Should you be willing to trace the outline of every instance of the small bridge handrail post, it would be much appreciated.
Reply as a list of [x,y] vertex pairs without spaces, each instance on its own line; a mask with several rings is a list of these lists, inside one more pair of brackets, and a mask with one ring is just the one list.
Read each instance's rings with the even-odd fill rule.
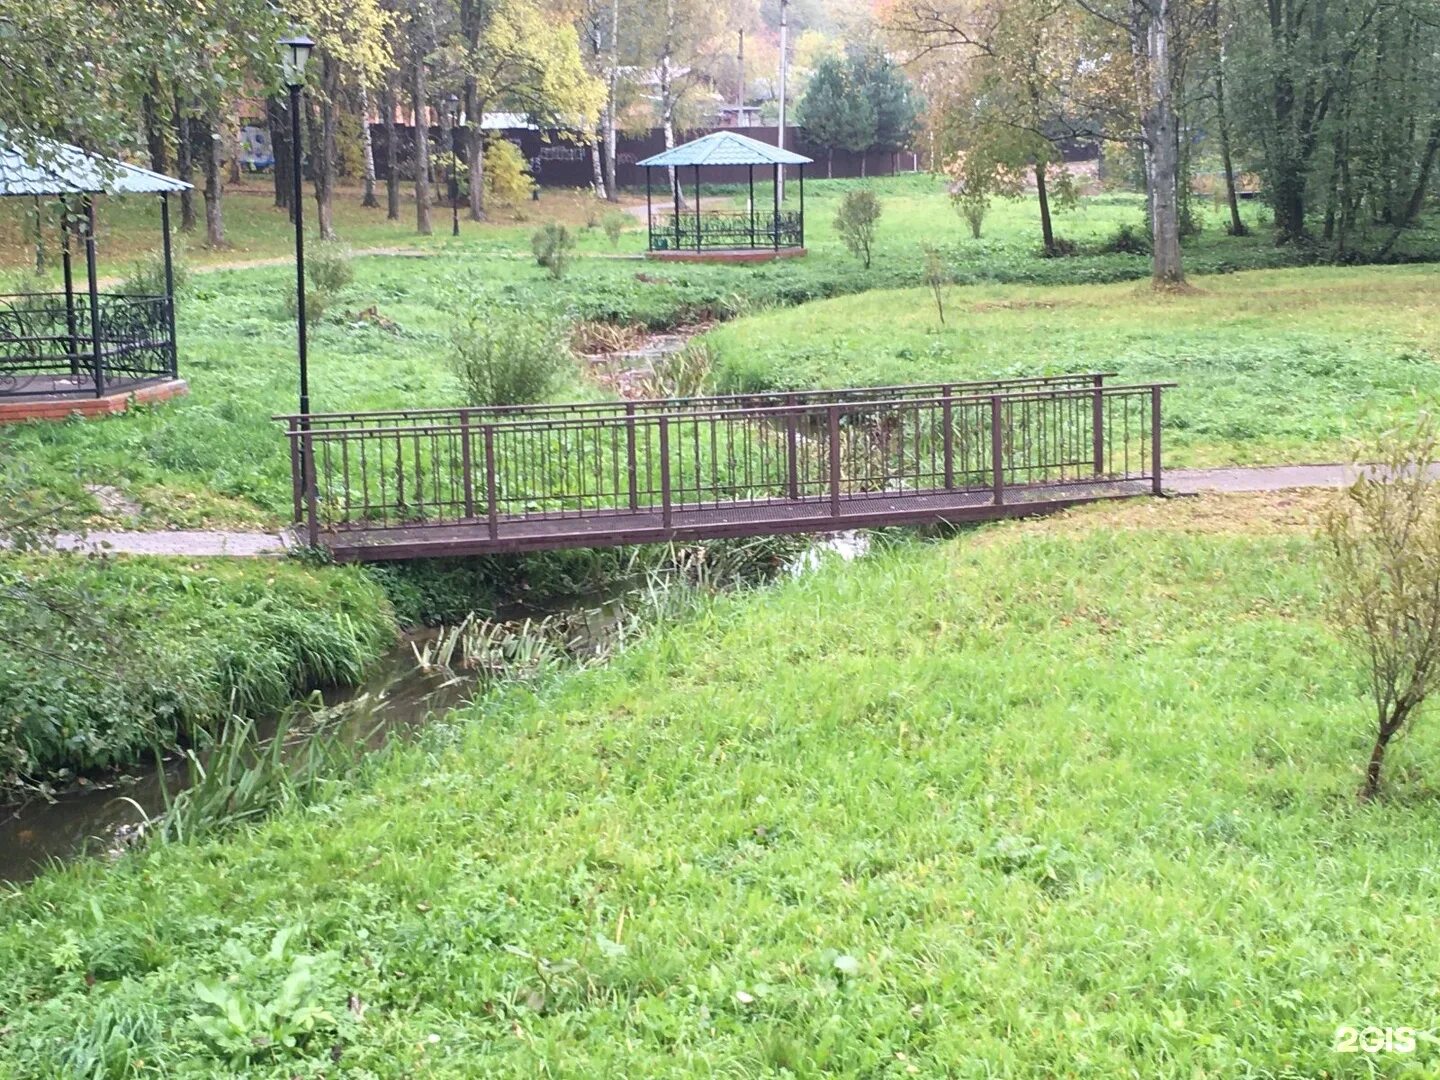
[[943,403],[942,408],[944,477],[944,486],[946,490],[954,490],[954,442],[953,419],[952,388],[947,385],[942,390]]
[[661,503],[662,527],[668,533],[671,528],[672,517],[671,496],[671,470],[669,450],[669,433],[668,418],[662,415],[658,419],[658,443],[660,460]]
[[304,514],[303,495],[303,474],[301,466],[301,446],[299,436],[299,418],[291,417],[288,422],[288,432],[292,477],[292,497],[293,511],[292,520],[297,526],[302,523]]
[[841,458],[839,416],[839,407],[831,404],[828,409],[829,475],[830,509],[832,517],[840,517],[840,466]]
[[469,409],[461,409],[460,416],[461,464],[464,507],[464,517],[472,520],[475,516],[473,468],[471,442],[471,414]]
[[491,540],[498,539],[499,530],[498,525],[497,486],[494,441],[494,425],[486,423],[483,429],[486,483],[487,529]]
[[627,479],[629,508],[633,513],[639,510],[638,491],[636,411],[634,402],[627,402],[625,407],[626,427]]
[[304,490],[307,540],[309,548],[319,548],[318,492],[313,443],[313,434],[307,425],[302,424],[301,481]]
[[[798,417],[793,411],[786,415],[787,488],[788,497],[792,500],[799,500],[798,457]],[[787,395],[786,404],[793,406],[795,402],[795,395]]]
[[997,507],[1004,504],[1004,485],[1003,444],[1001,423],[1002,409],[1002,396],[995,395],[990,398],[990,412],[993,502]]
[[1162,387],[1158,385],[1151,385],[1151,455],[1152,493],[1158,496],[1163,494],[1161,457],[1161,405]]
[[1103,375],[1095,375],[1092,399],[1092,449],[1094,476],[1102,476],[1105,470],[1104,406]]

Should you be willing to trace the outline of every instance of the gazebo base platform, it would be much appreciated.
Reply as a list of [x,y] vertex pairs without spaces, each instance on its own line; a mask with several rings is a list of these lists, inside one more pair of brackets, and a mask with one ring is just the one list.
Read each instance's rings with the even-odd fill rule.
[[[182,379],[135,381],[118,380],[108,387],[105,396],[78,396],[73,393],[73,381],[63,377],[27,377],[27,396],[7,399],[0,389],[0,424],[34,420],[62,420],[74,415],[85,417],[103,416],[125,412],[133,404],[153,404],[188,393],[188,383]],[[46,381],[51,384],[51,393],[46,394]]]
[[808,253],[806,247],[782,247],[778,248],[765,248],[703,249],[699,251],[688,249],[651,250],[645,253],[647,258],[663,261],[698,263],[759,263],[779,259],[803,257]]

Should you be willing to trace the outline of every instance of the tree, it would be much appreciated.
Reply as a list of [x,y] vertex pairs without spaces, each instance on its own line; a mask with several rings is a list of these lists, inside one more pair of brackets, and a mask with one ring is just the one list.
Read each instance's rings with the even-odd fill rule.
[[572,23],[534,0],[460,0],[457,19],[443,55],[446,68],[458,76],[468,119],[464,148],[470,179],[469,207],[472,220],[484,220],[484,148],[478,122],[487,110],[498,109],[523,113],[543,127],[589,130],[597,123],[604,95],[603,85],[583,64],[578,35]]
[[310,162],[316,201],[318,230],[323,240],[334,240],[333,202],[337,157],[337,128],[343,104],[343,86],[347,81],[363,89],[378,84],[392,62],[388,40],[392,16],[374,0],[286,0],[287,10],[296,25],[305,27],[317,43],[309,72],[318,67],[319,78],[310,73],[306,97],[309,108],[306,117],[311,149]]
[[855,81],[861,92],[872,105],[875,115],[875,128],[869,150],[894,154],[913,145],[920,112],[920,105],[912,83],[898,64],[882,52],[872,49],[857,57]]
[[854,149],[867,147],[875,138],[876,114],[873,106],[851,81],[850,64],[838,57],[829,57],[822,61],[812,75],[797,108],[799,123],[810,142],[826,147],[827,178],[833,175],[833,152],[835,148]]
[[874,192],[866,188],[855,188],[847,191],[843,197],[834,221],[834,226],[848,250],[861,261],[867,271],[871,264],[876,225],[881,215],[881,205]]
[[1433,688],[1440,668],[1440,475],[1440,435],[1433,415],[1426,413],[1409,430],[1383,438],[1378,448],[1378,464],[1362,466],[1358,478],[1329,511],[1323,524],[1330,558],[1331,615],[1367,672],[1369,690],[1375,713],[1375,735],[1360,795],[1368,799],[1378,794],[1386,752],[1392,739],[1413,722]]

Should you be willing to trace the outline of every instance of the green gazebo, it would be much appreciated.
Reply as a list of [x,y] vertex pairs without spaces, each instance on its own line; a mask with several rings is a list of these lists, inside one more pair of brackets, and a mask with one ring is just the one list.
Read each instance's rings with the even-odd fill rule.
[[[649,257],[693,261],[752,261],[804,254],[804,168],[812,159],[730,131],[719,131],[637,162],[645,169]],[[750,194],[746,210],[702,210],[701,176],[703,168],[745,169]],[[652,169],[674,169],[673,208],[657,212],[653,202]],[[798,166],[799,209],[783,212],[780,202],[780,169],[789,165]],[[774,194],[773,207],[769,213],[757,212],[755,197],[755,167],[770,167]],[[681,204],[682,169],[693,169],[694,184],[693,207],[686,211]]]

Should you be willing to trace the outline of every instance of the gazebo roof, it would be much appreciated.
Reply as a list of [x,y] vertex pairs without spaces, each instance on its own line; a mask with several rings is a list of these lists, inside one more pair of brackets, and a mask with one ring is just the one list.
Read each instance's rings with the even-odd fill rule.
[[178,192],[189,189],[192,185],[153,171],[87,152],[75,146],[46,139],[37,139],[34,148],[34,159],[12,143],[0,140],[0,196],[59,196],[77,194],[154,194]]
[[812,163],[813,159],[730,131],[718,131],[637,162],[640,166],[649,167],[763,165],[800,165]]

